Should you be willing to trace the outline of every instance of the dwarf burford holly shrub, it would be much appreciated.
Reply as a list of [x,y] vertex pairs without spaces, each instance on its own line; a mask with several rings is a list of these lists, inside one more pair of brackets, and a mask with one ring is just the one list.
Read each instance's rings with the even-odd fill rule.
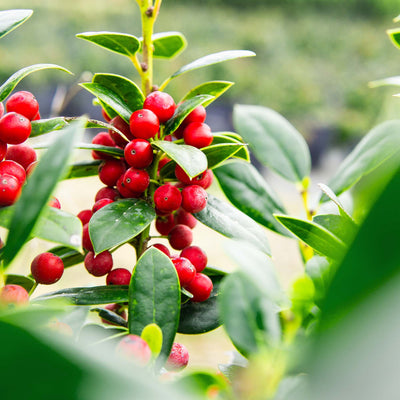
[[[186,47],[186,39],[178,32],[153,33],[162,1],[138,1],[142,22],[142,37],[108,31],[79,33],[77,37],[130,59],[140,78],[140,85],[125,77],[109,73],[95,73],[91,82],[80,83],[102,110],[103,122],[82,117],[41,119],[38,105],[31,92],[13,92],[21,79],[35,71],[50,68],[70,72],[54,64],[38,64],[21,69],[0,86],[0,225],[9,231],[1,252],[0,287],[0,334],[5,343],[1,352],[6,368],[1,394],[7,398],[56,398],[76,398],[77,388],[89,398],[129,398],[316,399],[320,387],[312,382],[310,394],[303,391],[303,382],[329,370],[318,355],[331,348],[330,328],[343,329],[344,320],[371,294],[397,273],[400,263],[398,250],[400,215],[398,208],[400,121],[387,121],[372,129],[344,160],[327,184],[320,184],[321,193],[313,205],[309,198],[311,164],[309,149],[301,134],[282,116],[263,106],[236,105],[233,114],[236,132],[213,132],[206,122],[206,107],[233,85],[226,81],[206,82],[190,90],[177,101],[166,92],[169,83],[181,75],[212,64],[255,55],[247,50],[224,51],[200,58],[184,66],[160,83],[153,77],[153,61],[158,58],[172,59]],[[222,324],[237,350],[230,365],[220,365],[220,373],[199,371],[178,375],[172,374],[190,364],[188,351],[175,340],[176,334],[203,334]],[[298,240],[305,271],[285,292],[277,279],[265,230]],[[92,196],[96,200],[76,216],[64,211],[52,194],[58,181],[97,176],[105,186]],[[248,146],[260,162],[296,186],[306,217],[292,217],[261,174],[250,164]],[[208,265],[207,249],[196,246],[196,228],[198,221],[230,239],[225,248],[239,268],[228,275],[222,268]],[[100,285],[88,287],[75,286],[35,297],[37,284],[50,285],[62,279],[64,269],[74,267],[98,277]],[[32,255],[31,271],[18,275],[10,273],[14,259],[26,242],[36,237],[58,244],[44,253]],[[33,14],[30,10],[0,11],[0,37],[10,32]],[[363,176],[380,174],[372,201],[357,201]],[[122,245],[134,247],[137,258],[125,269],[113,260],[113,252]],[[215,178],[230,204],[206,192]],[[36,355],[35,364],[18,362],[18,371],[12,370],[19,352]],[[69,163],[74,148],[87,149],[88,161]],[[349,208],[339,196],[354,187],[354,207]],[[81,142],[84,129],[101,128],[90,143]],[[25,142],[30,137],[39,138],[34,147],[46,149],[38,163],[35,149]],[[27,382],[17,387],[10,384],[15,373]],[[56,335],[70,341],[67,347],[53,341]],[[387,212],[392,217],[389,230],[382,223]],[[168,240],[169,246],[156,242],[160,237]],[[305,342],[311,351],[299,349]],[[151,235],[152,225],[160,235]],[[93,322],[88,313],[100,317]],[[177,385],[161,384],[173,380]]]

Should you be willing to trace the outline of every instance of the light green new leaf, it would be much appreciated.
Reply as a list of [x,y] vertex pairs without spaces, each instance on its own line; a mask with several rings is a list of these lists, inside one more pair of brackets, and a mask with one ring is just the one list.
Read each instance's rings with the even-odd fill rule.
[[[182,33],[178,32],[174,32],[163,32],[157,33],[152,35],[153,47],[154,47],[153,56],[158,58],[162,58],[169,59],[173,58],[182,52],[186,48],[187,44],[186,39]],[[141,44],[143,47],[143,41],[140,37]]]
[[314,216],[313,221],[319,225],[325,228],[348,245],[350,244],[354,237],[357,231],[357,225],[353,221],[346,218],[341,215],[331,214],[322,214]]
[[16,9],[10,10],[0,11],[0,39],[22,24],[33,14],[33,11],[29,9]]
[[146,342],[150,348],[153,357],[156,358],[160,354],[162,347],[162,340],[163,336],[161,328],[156,324],[155,323],[151,323],[144,327],[144,328],[141,334],[141,338],[146,341]]
[[199,95],[205,94],[213,96],[213,98],[203,103],[205,107],[222,95],[226,91],[235,83],[227,81],[210,81],[199,85],[190,90],[182,99],[180,102],[183,102],[189,99]]

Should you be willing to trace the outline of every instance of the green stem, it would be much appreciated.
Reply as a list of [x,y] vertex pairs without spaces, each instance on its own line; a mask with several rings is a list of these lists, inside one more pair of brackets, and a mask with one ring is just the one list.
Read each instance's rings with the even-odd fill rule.
[[154,23],[156,18],[156,14],[151,0],[144,0],[141,5],[142,27],[143,44],[142,48],[143,60],[141,67],[142,71],[141,79],[142,77],[142,89],[146,97],[152,91],[153,81],[153,45],[152,38]]

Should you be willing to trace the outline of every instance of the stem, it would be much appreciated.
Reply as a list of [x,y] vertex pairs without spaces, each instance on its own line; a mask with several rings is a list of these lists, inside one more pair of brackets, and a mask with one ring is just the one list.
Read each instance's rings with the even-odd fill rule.
[[[301,197],[302,197],[303,205],[306,215],[308,221],[312,221],[313,214],[314,214],[312,210],[310,210],[308,202],[308,189],[310,182],[309,178],[307,177],[302,181],[302,185],[300,189],[299,189]],[[306,262],[314,256],[314,252],[312,248],[307,245],[307,244],[300,242],[300,247],[304,261],[305,262]]]
[[143,57],[143,61],[141,66],[142,72],[141,76],[142,80],[142,89],[146,97],[152,91],[153,79],[153,45],[152,38],[154,23],[156,18],[156,14],[151,0],[144,0],[141,5],[142,27],[143,44],[142,49]]

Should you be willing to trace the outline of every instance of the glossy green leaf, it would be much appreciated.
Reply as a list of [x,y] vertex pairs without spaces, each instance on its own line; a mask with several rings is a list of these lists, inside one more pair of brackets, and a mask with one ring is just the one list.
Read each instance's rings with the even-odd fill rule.
[[20,198],[14,205],[15,211],[9,226],[9,233],[3,255],[4,265],[7,266],[12,261],[31,234],[39,218],[41,213],[57,183],[65,171],[68,160],[76,142],[83,132],[84,121],[82,120],[74,123],[64,129],[63,134],[58,137],[42,157],[23,189]]
[[200,302],[193,302],[189,300],[181,306],[180,319],[178,329],[178,333],[187,334],[200,334],[208,332],[217,328],[221,325],[221,321],[218,309],[217,301],[220,290],[220,286],[221,282],[224,277],[223,275],[210,276],[213,282],[213,289],[210,296],[206,301]]
[[[178,32],[174,32],[163,32],[157,33],[152,35],[153,46],[154,46],[153,56],[158,58],[162,58],[169,59],[173,58],[182,52],[186,48],[187,44],[186,39],[182,33]],[[143,46],[143,42],[141,38],[141,45]]]
[[250,155],[247,143],[244,143],[240,136],[231,132],[217,132],[213,134],[213,140],[212,145],[221,144],[230,144],[228,143],[241,144],[242,146],[232,157],[235,158],[250,162]]
[[140,47],[139,39],[132,35],[128,34],[102,31],[103,32],[85,32],[77,34],[76,37],[86,40],[106,49],[111,51],[128,57],[132,57],[136,54]]
[[0,11],[0,39],[22,24],[33,14],[33,11],[29,9],[15,9],[13,10],[8,10]]
[[357,225],[344,217],[340,215],[332,214],[322,214],[316,215],[312,221],[325,228],[348,245],[350,244],[355,235],[357,231]]
[[276,309],[271,301],[264,297],[257,286],[245,275],[239,272],[235,272],[226,277],[221,287],[221,293],[219,297],[219,306],[222,320],[225,328],[232,342],[241,353],[246,356],[257,353],[264,346],[273,347],[279,343],[281,334],[279,318]]
[[273,213],[286,213],[284,206],[277,196],[254,166],[248,163],[241,161],[233,161],[214,169],[214,174],[218,180],[222,190],[232,204],[240,210],[256,221],[269,229],[286,236],[290,236],[289,232],[275,219]]
[[42,295],[31,301],[36,304],[57,304],[78,305],[83,306],[94,305],[128,302],[128,286],[108,285],[110,286],[80,287],[64,289]]
[[[400,120],[387,121],[373,128],[358,144],[342,163],[328,183],[328,185],[337,196],[358,182],[362,177],[375,169],[385,161],[391,157],[396,157],[400,160],[400,137],[399,133],[400,127]],[[326,197],[322,200],[327,201]]]
[[5,82],[0,86],[0,102],[2,101],[11,93],[21,80],[31,73],[45,69],[57,69],[63,71],[67,73],[72,74],[71,72],[64,68],[60,66],[53,64],[36,64],[24,68],[20,70],[15,73]]
[[167,156],[173,160],[182,167],[182,168],[191,178],[196,176],[203,172],[207,169],[207,159],[204,153],[200,150],[192,146],[180,144],[180,145],[167,141],[153,141],[151,144],[166,153]]
[[141,338],[146,341],[150,348],[152,353],[152,355],[154,358],[158,357],[160,353],[162,348],[163,336],[162,331],[158,325],[154,323],[152,323],[146,326],[145,326],[141,334]]
[[211,103],[219,97],[231,87],[235,83],[227,81],[210,81],[199,85],[190,90],[182,99],[181,102],[185,101],[196,96],[206,94],[214,97],[202,104],[206,107]]
[[116,313],[107,309],[103,308],[94,308],[90,310],[90,311],[98,313],[99,317],[115,325],[121,326],[123,327],[127,327],[127,321],[119,315]]
[[85,161],[72,164],[69,168],[68,172],[64,178],[65,179],[70,179],[94,176],[98,175],[98,169],[101,162],[100,160],[94,160],[92,161]]
[[96,212],[89,221],[89,233],[96,254],[103,252],[121,244],[125,243],[132,239],[144,230],[155,219],[155,212],[153,208],[142,199],[121,199],[105,206]]
[[301,135],[286,119],[276,112],[269,108],[258,106],[236,105],[234,109],[233,116],[234,125],[237,131],[249,145],[256,158],[263,164],[274,170],[275,172],[291,182],[301,182],[310,174],[311,164],[309,149],[304,139]]
[[129,315],[128,324],[130,333],[140,335],[145,327],[149,324],[154,323],[158,325],[162,331],[162,349],[159,357],[162,364],[169,355],[178,328],[180,308],[180,288],[179,281],[176,270],[171,261],[166,255],[154,247],[150,247],[139,259],[134,269],[129,288]]
[[31,122],[32,130],[30,136],[31,137],[35,137],[54,131],[59,130],[63,128],[67,125],[67,123],[64,117],[55,117],[57,118],[43,119]]
[[189,113],[193,111],[196,107],[205,103],[213,98],[212,96],[204,94],[205,95],[200,95],[193,97],[178,105],[173,115],[167,122],[165,125],[164,133],[167,135],[172,134],[179,126]]
[[221,165],[225,161],[230,158],[234,157],[239,150],[243,149],[244,145],[239,143],[228,143],[230,144],[224,143],[226,144],[213,144],[209,146],[202,148],[202,152],[206,155],[208,163],[208,168],[213,169]]
[[111,155],[115,157],[123,157],[124,155],[124,150],[120,148],[116,147],[106,146],[88,143],[80,143],[76,145],[76,148],[83,149],[98,151],[105,154]]
[[12,284],[21,286],[27,290],[28,294],[35,284],[35,280],[29,277],[22,275],[11,274],[7,274],[6,276],[5,274],[5,284],[7,285]]
[[58,246],[48,250],[48,253],[49,252],[56,255],[62,259],[65,268],[71,267],[83,262],[85,257],[85,255],[77,251],[72,249],[69,247],[62,246]]
[[285,227],[305,243],[322,255],[324,255],[333,259],[340,259],[343,255],[346,248],[345,244],[340,239],[323,227],[312,222],[283,215],[275,215],[278,221],[282,223]]
[[138,86],[132,81],[125,77],[119,75],[111,74],[100,74],[98,73],[93,76],[92,83],[100,84],[118,95],[129,109],[131,113],[142,108],[144,100],[144,96],[142,92]]
[[250,243],[270,256],[270,248],[264,229],[260,226],[252,219],[231,205],[209,194],[206,208],[194,215],[201,222],[212,229],[229,238],[246,241]]
[[121,97],[120,95],[104,86],[97,83],[83,83],[79,85],[81,86],[99,99],[100,102],[104,103],[118,115],[122,117],[128,124],[132,112]]

